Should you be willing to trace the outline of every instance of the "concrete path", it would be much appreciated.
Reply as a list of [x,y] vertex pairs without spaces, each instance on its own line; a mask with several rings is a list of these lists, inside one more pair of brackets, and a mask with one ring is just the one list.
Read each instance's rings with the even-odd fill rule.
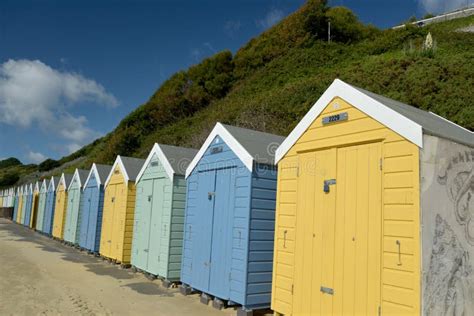
[[234,309],[217,310],[212,307],[201,304],[198,295],[182,296],[177,289],[168,289],[161,286],[161,281],[150,281],[141,274],[107,263],[102,260],[48,238],[19,225],[0,218],[0,315],[197,315],[236,315]]

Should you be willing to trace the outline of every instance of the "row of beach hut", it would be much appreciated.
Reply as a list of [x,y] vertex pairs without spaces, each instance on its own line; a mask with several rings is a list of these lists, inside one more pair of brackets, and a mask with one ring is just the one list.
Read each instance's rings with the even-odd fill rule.
[[[183,295],[199,291],[203,302],[213,299],[215,306],[240,305],[239,313],[250,313],[256,309],[272,308],[277,314],[292,315],[363,315],[435,313],[449,307],[448,300],[459,287],[437,280],[463,278],[464,296],[474,293],[474,277],[469,276],[472,256],[455,256],[455,252],[474,253],[466,218],[474,213],[474,204],[470,198],[474,187],[474,137],[472,132],[438,116],[336,80],[313,106],[287,138],[257,131],[217,123],[199,150],[159,144],[154,145],[146,160],[119,156],[112,166],[93,164],[90,170],[81,170],[0,192],[0,206],[14,207],[13,220],[44,234],[174,283],[180,282]],[[455,303],[467,314],[474,313],[468,302],[459,300]],[[455,247],[450,256],[437,256],[439,247]],[[449,244],[440,245],[440,235],[445,234],[449,226]],[[454,267],[464,263],[463,276]]]

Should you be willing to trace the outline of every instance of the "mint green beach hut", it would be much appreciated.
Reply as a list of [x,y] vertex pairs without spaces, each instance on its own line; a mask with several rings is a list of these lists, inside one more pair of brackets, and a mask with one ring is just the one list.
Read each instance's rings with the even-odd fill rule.
[[187,167],[196,154],[197,150],[159,144],[155,144],[137,177],[136,183],[136,198],[131,263],[136,268],[171,282],[178,281],[180,277],[183,234],[185,199],[186,201],[186,181],[184,176]]
[[38,201],[38,207],[36,221],[35,230],[42,231],[43,231],[43,225],[45,210],[46,202],[46,198],[49,185],[49,181],[50,180],[44,179],[41,184]]
[[88,177],[89,171],[87,170],[76,169],[67,191],[68,191],[68,201],[67,205],[64,232],[64,240],[70,243],[78,244],[78,239],[79,237],[77,233],[79,225],[78,221],[79,217],[82,194],[83,185]]

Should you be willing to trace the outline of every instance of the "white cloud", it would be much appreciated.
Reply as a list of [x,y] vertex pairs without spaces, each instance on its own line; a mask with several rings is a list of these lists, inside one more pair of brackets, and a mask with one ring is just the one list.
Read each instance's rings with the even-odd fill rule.
[[262,28],[264,29],[268,29],[269,28],[284,18],[284,12],[281,10],[276,8],[272,8],[265,16],[263,19],[257,20],[256,24]]
[[28,160],[32,162],[33,163],[37,164],[42,162],[48,158],[40,152],[37,152],[29,151],[27,155]]
[[38,60],[10,60],[0,65],[0,123],[8,124],[25,128],[36,125],[46,132],[54,132],[64,139],[83,145],[99,135],[87,126],[87,118],[83,116],[74,116],[67,112],[68,108],[82,102],[96,103],[103,106],[114,107],[118,105],[118,101],[113,95],[106,91],[104,87],[95,81],[73,72],[64,72],[56,70]]
[[426,12],[435,13],[443,13],[466,7],[466,5],[470,3],[471,0],[468,2],[465,0],[419,0],[419,1],[422,6],[426,11]]

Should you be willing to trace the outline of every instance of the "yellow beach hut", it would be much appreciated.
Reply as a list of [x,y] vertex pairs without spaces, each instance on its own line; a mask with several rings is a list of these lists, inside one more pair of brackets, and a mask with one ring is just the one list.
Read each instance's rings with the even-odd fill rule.
[[131,250],[133,234],[135,199],[136,194],[135,187],[135,181],[145,161],[144,159],[117,156],[116,160],[105,183],[105,189],[101,237],[99,253],[105,257],[114,260],[118,263],[129,264],[131,259]]
[[52,235],[54,238],[63,239],[64,231],[65,218],[66,218],[65,214],[67,207],[67,190],[72,179],[74,175],[62,173],[60,180],[56,189],[55,206],[53,225],[52,231]]
[[36,226],[37,217],[39,201],[39,195],[41,183],[42,182],[36,181],[33,192],[33,199],[32,203],[31,216],[29,226],[31,228],[35,228]]
[[272,307],[278,314],[293,315],[395,315],[444,314],[453,308],[466,314],[474,314],[471,295],[474,289],[474,229],[474,204],[471,198],[474,186],[474,134],[467,130],[437,115],[335,80],[276,151],[279,172],[277,197],[272,299]]

